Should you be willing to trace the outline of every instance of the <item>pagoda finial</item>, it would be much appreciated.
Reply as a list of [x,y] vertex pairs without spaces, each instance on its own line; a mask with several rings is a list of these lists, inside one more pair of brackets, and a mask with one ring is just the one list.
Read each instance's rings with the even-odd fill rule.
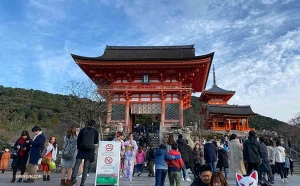
[[213,67],[213,84],[216,85],[215,71],[214,64]]

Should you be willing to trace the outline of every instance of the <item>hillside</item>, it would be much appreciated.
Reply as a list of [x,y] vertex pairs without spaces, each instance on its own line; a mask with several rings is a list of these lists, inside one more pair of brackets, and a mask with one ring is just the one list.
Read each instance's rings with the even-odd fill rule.
[[[82,103],[89,106],[95,102],[85,99],[78,99],[73,96],[67,95],[51,94],[46,92],[35,90],[29,90],[17,88],[8,88],[1,86],[0,87],[0,142],[4,140],[7,136],[11,140],[15,139],[20,133],[24,129],[30,130],[35,124],[41,125],[44,130],[49,132],[49,134],[57,134],[57,130],[62,133],[65,129],[63,123],[77,124],[90,118],[101,117],[103,122],[105,120],[105,113],[97,117],[91,110],[100,113],[97,110],[89,108],[89,110],[86,109]],[[271,118],[259,115],[250,119],[250,126],[259,129],[277,130],[283,128],[292,127],[285,123]],[[184,121],[187,125],[200,119],[198,113],[202,106],[197,97],[192,97],[192,107],[189,109],[184,111]],[[100,105],[96,105],[98,109]],[[76,108],[80,106],[80,110]],[[74,122],[77,120],[81,120],[78,122]],[[77,105],[74,105],[75,101]],[[79,105],[78,102],[82,102]]]

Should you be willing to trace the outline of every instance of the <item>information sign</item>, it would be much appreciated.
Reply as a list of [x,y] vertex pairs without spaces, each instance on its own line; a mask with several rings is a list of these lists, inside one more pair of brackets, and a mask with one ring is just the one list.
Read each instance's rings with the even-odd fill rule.
[[100,141],[99,144],[98,152],[97,165],[95,183],[96,186],[99,185],[114,185],[118,186],[119,184],[119,179],[120,159],[120,152],[121,146],[120,142],[114,141]]

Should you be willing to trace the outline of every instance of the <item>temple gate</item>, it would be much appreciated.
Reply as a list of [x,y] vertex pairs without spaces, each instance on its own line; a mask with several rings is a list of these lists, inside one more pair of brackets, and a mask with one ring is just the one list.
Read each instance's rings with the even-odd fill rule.
[[183,46],[106,46],[105,50],[103,55],[98,57],[87,57],[71,54],[76,63],[93,82],[97,84],[99,93],[106,99],[108,105],[107,120],[107,124],[120,123],[124,124],[126,133],[132,130],[133,115],[138,114],[149,114],[160,115],[160,122],[163,127],[169,127],[175,123],[183,127],[183,111],[191,106],[191,93],[204,91],[214,53],[200,56],[196,56],[194,45],[185,45]]

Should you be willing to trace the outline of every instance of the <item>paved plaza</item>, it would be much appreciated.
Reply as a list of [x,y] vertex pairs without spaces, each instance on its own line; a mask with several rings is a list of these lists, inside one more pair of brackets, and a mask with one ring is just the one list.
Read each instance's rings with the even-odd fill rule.
[[[38,179],[33,183],[10,183],[12,172],[8,171],[3,174],[0,174],[0,186],[20,185],[24,185],[41,186],[39,185],[48,186],[59,186],[60,182],[60,173],[53,173],[51,176],[51,181],[42,181],[42,179]],[[123,178],[120,178],[120,186],[127,186],[131,185],[136,186],[154,186],[155,182],[155,178],[151,177],[148,177],[146,173],[145,172],[142,176],[138,177],[134,177],[132,183],[131,183]],[[296,175],[289,178],[288,179],[288,183],[275,183],[274,185],[295,186],[296,186],[300,185],[300,176]],[[85,184],[85,186],[94,186],[95,173],[94,175],[92,172],[88,178]],[[181,186],[190,186],[191,182],[183,181]],[[229,179],[229,185],[235,185],[235,181],[233,179]],[[169,182],[167,178],[164,186],[169,186]],[[80,180],[80,178],[77,179],[78,183],[74,185],[79,186]]]

